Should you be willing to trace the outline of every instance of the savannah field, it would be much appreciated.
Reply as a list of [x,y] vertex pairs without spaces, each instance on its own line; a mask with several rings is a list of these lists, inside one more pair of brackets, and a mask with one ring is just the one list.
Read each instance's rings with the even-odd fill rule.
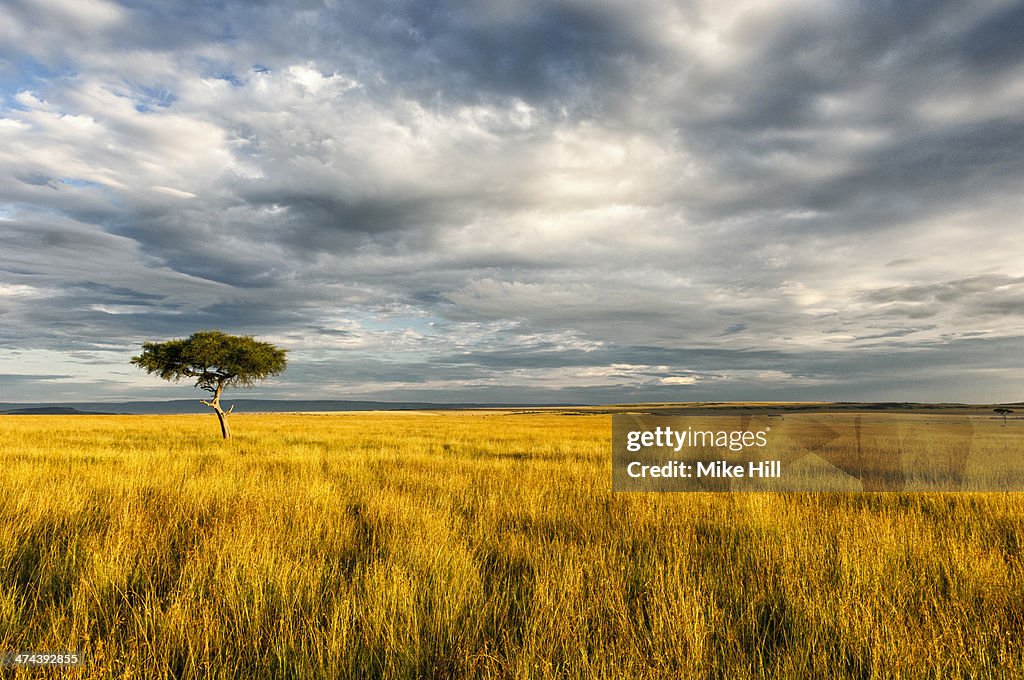
[[[213,416],[5,416],[0,426],[0,651],[81,652],[83,663],[60,677],[211,678],[761,678],[1008,678],[1024,676],[1024,496],[1012,493],[614,494],[610,491],[610,414],[467,412],[391,413],[232,415],[233,440],[222,442]],[[895,425],[943,448],[943,416],[874,414],[870,442],[880,456],[898,445],[885,439]],[[973,420],[971,447],[981,457],[1021,456],[1021,421]],[[54,677],[52,672],[18,669],[11,677]]]

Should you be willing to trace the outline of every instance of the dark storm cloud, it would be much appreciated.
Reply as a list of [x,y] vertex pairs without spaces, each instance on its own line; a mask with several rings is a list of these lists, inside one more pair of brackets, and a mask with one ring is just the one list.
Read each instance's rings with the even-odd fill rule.
[[[763,9],[738,18],[731,30],[735,48],[750,50],[743,68],[723,73],[713,82],[705,75],[698,85],[725,96],[736,104],[728,114],[718,113],[707,122],[711,127],[756,132],[800,128],[820,121],[825,113],[819,106],[819,97],[830,95],[843,96],[878,87],[882,92],[899,89],[911,100],[942,79],[959,59],[948,38],[948,24],[957,20],[968,24],[960,29],[968,31],[977,14],[955,15],[959,3],[947,2],[914,2],[820,3],[799,9]],[[899,103],[882,97],[855,111],[857,119],[895,121],[903,111]],[[990,20],[982,9],[983,22]]]
[[986,275],[957,280],[920,285],[909,285],[881,288],[866,294],[866,298],[875,302],[935,302],[950,304],[962,301],[967,298],[978,296],[986,296],[996,291],[1008,291],[1012,288],[1017,295],[1024,293],[1024,277],[1013,277],[1002,275]]
[[[126,2],[120,4],[129,18],[110,28],[109,41],[128,49],[196,50],[213,43],[227,47],[230,55],[203,56],[204,74],[236,80],[247,67],[272,68],[311,58],[362,77],[377,71],[389,82],[427,100],[437,96],[454,100],[476,100],[494,95],[515,96],[544,105],[549,99],[571,95],[579,84],[605,88],[621,86],[632,66],[654,60],[659,49],[636,29],[630,6],[568,2],[507,4],[409,0],[382,5],[357,2],[247,2],[188,3]],[[26,23],[46,24],[54,16],[28,3],[15,3],[15,9]]]
[[[154,383],[129,372],[102,383],[103,361],[121,371],[137,343],[212,328],[261,335],[292,349],[292,368],[260,393],[268,396],[610,401],[685,398],[922,398],[948,393],[981,400],[1015,397],[1022,376],[1007,357],[1020,354],[1023,332],[1024,60],[1019,3],[883,2],[676,3],[662,2],[178,2],[90,0],[15,1],[0,26],[0,334],[0,373],[81,376],[78,388],[61,381],[61,393],[150,394]],[[50,396],[54,379],[20,384]]]
[[856,169],[816,187],[803,202],[808,208],[827,211],[849,208],[867,216],[882,229],[894,218],[907,219],[940,212],[966,200],[983,198],[988,194],[997,194],[1019,189],[1024,171],[1024,120],[1001,119],[925,132],[907,137],[859,161]]
[[[525,3],[517,9],[492,6],[492,10],[508,16],[490,18],[468,9],[464,3],[429,3],[409,2],[402,20],[389,33],[400,50],[423,55],[426,63],[446,68],[449,75],[441,93],[465,96],[469,93],[489,92],[520,97],[528,101],[543,103],[552,98],[559,99],[581,84],[606,88],[620,86],[629,73],[628,66],[651,60],[655,50],[642,36],[632,35],[626,11],[612,11],[599,5],[546,3]],[[430,88],[420,86],[427,95]]]
[[255,206],[275,206],[283,212],[276,235],[280,242],[299,256],[325,251],[340,252],[370,245],[392,249],[402,247],[424,247],[440,222],[456,219],[457,210],[448,206],[440,199],[409,197],[359,197],[348,200],[328,195],[283,193],[268,194],[252,194],[245,196],[248,203]]
[[153,306],[167,301],[167,296],[161,295],[144,293],[125,287],[116,287],[87,281],[76,287],[92,299],[103,299],[102,295],[107,296],[111,299],[141,306]]
[[1000,69],[1018,65],[1024,56],[1024,42],[1019,38],[1024,32],[1024,6],[1020,3],[1012,3],[1011,5],[995,12],[975,25],[960,38],[960,47],[970,63],[983,73],[995,69]]
[[910,285],[882,289],[870,293],[866,297],[883,305],[879,312],[883,315],[921,319],[934,317],[943,313],[955,315],[963,321],[973,320],[988,323],[1020,317],[1024,302],[1024,279],[1004,276],[981,276],[960,280],[924,285]]
[[41,173],[31,173],[24,176],[16,176],[15,178],[23,183],[35,186],[44,186],[56,189],[53,183],[55,178],[47,176]]
[[[970,62],[950,34],[950,26],[958,26],[962,45],[982,45],[973,35],[988,33],[1001,55],[1012,41],[1019,9],[966,13],[955,3],[829,3],[776,24],[748,28],[752,46],[742,68],[690,80],[681,92],[679,131],[726,175],[744,182],[744,190],[728,201],[696,199],[695,207],[705,219],[767,209],[820,211],[825,217],[801,223],[801,227],[848,229],[888,228],[981,196],[1019,189],[1022,175],[1022,119],[1018,108],[988,112],[987,94],[1001,90],[998,78],[1008,66],[1020,63],[1008,57],[986,69]],[[976,118],[927,119],[943,97],[973,102]],[[839,159],[844,169],[810,183],[802,172],[793,177],[786,169],[833,165]],[[847,134],[880,135],[884,142],[843,149],[842,138]],[[730,105],[709,109],[701,103],[701,91]],[[693,107],[684,106],[684,100],[696,100]]]
[[38,381],[47,381],[62,380],[72,378],[72,375],[56,375],[34,374],[4,374],[0,373],[0,383],[9,384],[32,384]]

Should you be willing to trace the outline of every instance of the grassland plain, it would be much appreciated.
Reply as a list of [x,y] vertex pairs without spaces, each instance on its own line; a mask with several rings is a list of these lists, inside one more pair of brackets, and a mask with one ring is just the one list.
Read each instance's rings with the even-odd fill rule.
[[[0,416],[0,650],[80,651],[85,663],[65,674],[71,677],[206,678],[274,677],[885,678],[1007,678],[1024,676],[1024,498],[1016,494],[612,494],[610,490],[610,415],[463,413],[235,415],[235,440],[222,442],[209,416]],[[995,455],[1022,455],[1020,424],[977,419],[972,448]],[[879,415],[877,446],[885,446],[884,428],[907,417]],[[36,678],[41,671],[16,670],[11,675]],[[928,437],[943,437],[933,422]]]

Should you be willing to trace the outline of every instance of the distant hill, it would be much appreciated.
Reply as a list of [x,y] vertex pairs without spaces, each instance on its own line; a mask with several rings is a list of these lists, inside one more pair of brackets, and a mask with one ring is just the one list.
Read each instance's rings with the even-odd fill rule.
[[0,415],[116,415],[112,412],[92,411],[86,411],[71,407],[61,406],[29,406],[29,407],[10,409],[0,411]]
[[[315,412],[389,410],[448,410],[482,408],[517,408],[538,406],[518,403],[453,403],[332,400],[280,400],[236,399],[224,398],[225,408],[234,404],[235,413],[276,412]],[[210,409],[200,403],[197,398],[165,401],[143,401],[108,403],[100,402],[82,402],[51,404],[35,403],[0,403],[0,414],[38,414],[61,415],[90,414],[173,414],[210,413]],[[566,406],[558,404],[541,405],[548,407]]]
[[[398,402],[339,400],[272,400],[227,398],[224,406],[235,406],[234,413],[380,411],[486,409],[507,409],[521,411],[588,413],[641,413],[668,416],[729,415],[782,415],[788,413],[890,412],[929,414],[990,415],[994,405],[943,403],[883,402],[879,403],[861,402],[676,402],[592,405],[574,404],[475,403]],[[165,401],[44,403],[0,403],[0,415],[31,415],[209,414],[210,410],[195,398]],[[1001,406],[1020,407],[1024,413],[1024,403],[1001,404]]]
[[939,415],[990,416],[994,405],[954,403],[880,402],[686,402],[677,403],[622,404],[577,408],[580,413],[619,413],[624,412],[640,414],[667,416],[730,415],[758,415],[781,416],[785,414],[816,413],[891,413],[926,415]]

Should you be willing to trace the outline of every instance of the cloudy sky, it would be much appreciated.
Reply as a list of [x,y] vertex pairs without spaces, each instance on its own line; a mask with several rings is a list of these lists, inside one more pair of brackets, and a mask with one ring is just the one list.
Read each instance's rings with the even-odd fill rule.
[[527,402],[754,399],[1010,401],[1024,398],[1024,4],[1011,2],[630,0],[436,2],[423,0],[293,2],[124,0],[3,0],[0,12],[0,402],[192,397],[192,387],[167,385],[127,364],[141,343],[213,328],[265,338],[291,350],[288,373],[245,396]]

